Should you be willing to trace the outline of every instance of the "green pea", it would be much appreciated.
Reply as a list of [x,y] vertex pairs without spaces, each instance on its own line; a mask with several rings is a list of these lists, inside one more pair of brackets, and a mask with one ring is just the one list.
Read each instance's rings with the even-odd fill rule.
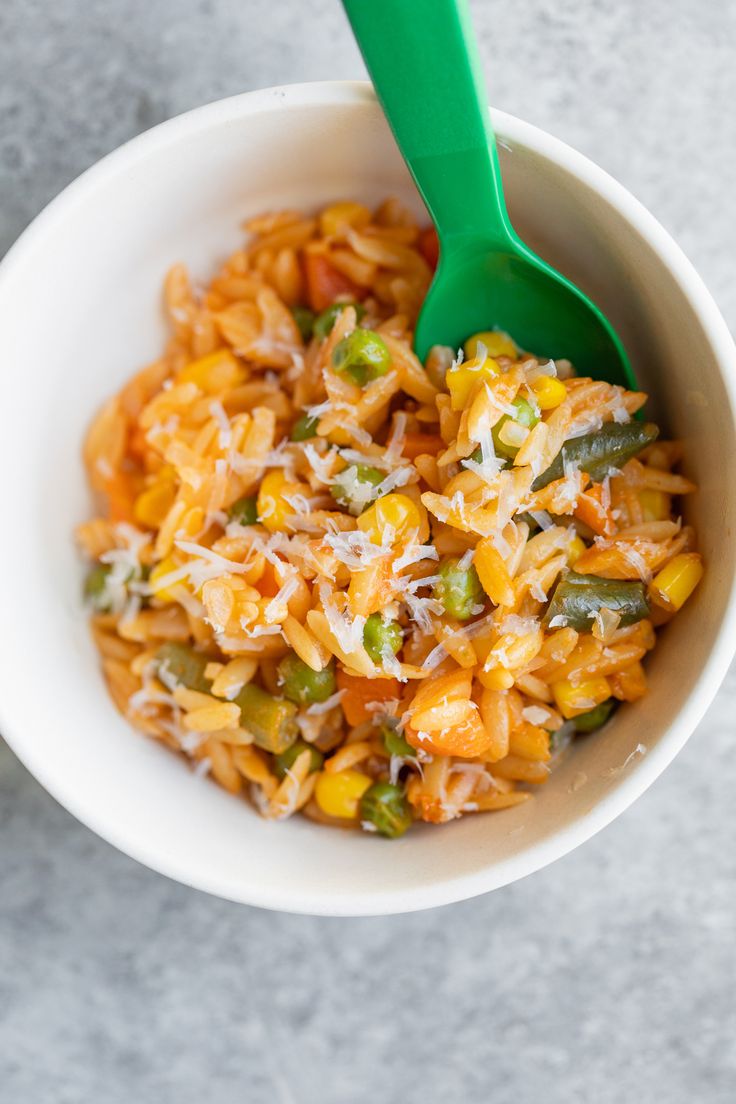
[[84,598],[96,613],[105,613],[111,610],[111,599],[107,592],[107,581],[112,569],[111,565],[107,564],[97,563],[90,570],[86,577],[83,590]]
[[167,676],[176,683],[193,690],[203,693],[208,693],[211,688],[211,681],[205,677],[205,669],[210,661],[208,657],[185,644],[176,642],[167,642],[159,647],[156,653],[156,659],[163,677],[162,681],[166,682]]
[[314,438],[317,434],[317,426],[320,420],[305,413],[294,423],[291,434],[291,440],[295,442],[300,442]]
[[380,733],[386,750],[390,755],[394,755],[403,758],[416,758],[416,749],[411,746],[397,728],[390,724],[383,724],[380,729]]
[[299,705],[325,701],[336,691],[335,667],[334,660],[331,660],[327,667],[318,672],[313,670],[292,651],[281,660],[277,668],[279,680],[286,698]]
[[292,768],[296,760],[305,750],[310,752],[309,773],[315,772],[321,769],[325,757],[318,749],[298,738],[292,745],[283,752],[274,757],[274,769],[278,778],[283,778],[288,770]]
[[434,595],[443,605],[447,613],[452,617],[460,621],[469,620],[477,611],[476,607],[485,603],[485,595],[475,568],[471,565],[467,568],[459,567],[459,558],[444,559],[437,570],[441,580],[434,586]]
[[365,309],[361,304],[354,302],[339,302],[333,304],[319,315],[314,322],[313,329],[314,335],[321,339],[325,339],[331,332],[337,318],[342,311],[347,306],[352,306],[356,313],[356,318],[359,323],[365,313]]
[[500,438],[500,432],[504,425],[512,420],[521,426],[530,429],[534,427],[540,420],[540,416],[526,399],[518,397],[511,404],[516,412],[512,419],[510,415],[505,415],[492,427],[492,438],[497,455],[513,459],[518,452],[518,448],[507,444]]
[[232,504],[227,511],[229,519],[241,525],[246,526],[257,524],[257,501],[255,496],[244,496]]
[[362,820],[372,823],[380,834],[392,839],[402,836],[412,824],[413,818],[410,806],[400,787],[387,782],[375,782],[363,795],[360,802],[360,816]]
[[255,745],[274,754],[281,754],[295,742],[298,736],[298,726],[296,720],[297,709],[295,704],[282,698],[277,698],[251,683],[243,687],[234,700],[241,710],[241,725],[252,735]]
[[582,714],[577,715],[573,721],[577,733],[586,734],[593,732],[603,726],[608,720],[616,707],[617,703],[614,698],[609,698],[592,709]]
[[403,630],[397,621],[390,619],[385,619],[381,613],[375,613],[369,616],[364,627],[363,638],[364,647],[372,660],[378,664],[382,663],[387,652],[395,656],[403,645]]
[[303,341],[307,343],[312,336],[315,323],[315,313],[307,307],[301,306],[295,306],[290,310],[293,316],[301,335]]
[[373,489],[383,482],[385,473],[372,466],[360,464],[349,466],[337,475],[333,484],[330,489],[333,497],[338,504],[348,509],[351,514],[358,516],[374,499]]
[[347,376],[360,386],[364,386],[369,382],[380,377],[388,372],[391,360],[390,352],[380,335],[370,330],[358,328],[342,339],[335,347],[332,357],[333,366],[336,373]]

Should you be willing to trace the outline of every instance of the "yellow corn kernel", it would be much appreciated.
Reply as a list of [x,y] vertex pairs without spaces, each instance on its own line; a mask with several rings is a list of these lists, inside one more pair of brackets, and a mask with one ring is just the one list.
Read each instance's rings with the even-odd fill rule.
[[487,355],[491,357],[505,356],[516,360],[518,354],[517,347],[511,338],[505,333],[498,331],[481,331],[468,338],[463,347],[465,355],[468,359],[476,357],[479,343],[485,346]]
[[563,382],[552,376],[543,375],[538,377],[531,383],[530,388],[534,395],[537,404],[542,411],[552,410],[560,405],[567,398],[567,391]]
[[357,522],[358,528],[364,532],[373,543],[380,544],[387,543],[393,545],[399,543],[407,533],[420,530],[423,520],[420,508],[409,496],[399,494],[388,494],[379,499],[358,517]]
[[704,571],[701,556],[696,553],[683,553],[674,557],[654,578],[650,586],[650,598],[658,605],[667,610],[678,611],[690,596],[701,579]]
[[325,209],[319,216],[320,230],[323,236],[332,236],[337,235],[347,226],[354,228],[362,228],[370,222],[371,216],[370,210],[362,204],[347,201],[334,204]]
[[333,773],[321,773],[316,782],[315,797],[320,809],[329,816],[345,819],[358,819],[360,799],[372,783],[372,778],[351,768]]
[[148,581],[154,596],[161,601],[168,603],[175,602],[177,598],[177,588],[186,585],[183,579],[169,586],[158,586],[159,581],[176,570],[182,565],[171,557],[167,557],[157,564],[151,572]]
[[177,383],[194,383],[205,393],[214,394],[235,386],[245,381],[246,373],[232,352],[225,349],[220,349],[198,360],[191,362],[180,371],[177,379]]
[[569,680],[565,679],[553,683],[551,688],[556,703],[559,710],[566,719],[570,719],[580,714],[587,712],[611,696],[611,687],[606,677],[596,677],[575,685]]
[[639,492],[638,497],[642,509],[644,522],[669,520],[671,512],[671,499],[669,495],[661,491],[650,489],[645,489]]
[[567,557],[569,566],[573,566],[586,549],[586,546],[583,540],[579,536],[575,536],[569,543],[567,551]]
[[162,524],[173,504],[176,496],[176,486],[170,475],[162,473],[155,483],[138,495],[135,501],[133,509],[135,519],[145,526],[156,529]]
[[500,373],[500,368],[497,362],[489,356],[482,360],[473,358],[451,368],[446,375],[446,384],[450,394],[452,411],[463,411],[468,404],[469,398],[479,382],[484,382],[491,379]]
[[288,502],[284,496],[297,492],[299,488],[289,482],[282,471],[274,470],[266,474],[261,483],[257,498],[257,514],[259,522],[271,532],[284,531],[288,528],[287,519],[295,513],[294,507]]

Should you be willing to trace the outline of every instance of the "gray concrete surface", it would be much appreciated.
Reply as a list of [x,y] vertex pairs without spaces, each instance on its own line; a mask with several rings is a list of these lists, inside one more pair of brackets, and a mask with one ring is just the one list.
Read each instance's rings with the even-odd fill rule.
[[[0,1103],[5,1104],[231,1104],[362,1104],[366,1101],[543,1104],[723,1104],[736,1098],[736,965],[736,838],[734,728],[736,672],[732,673],[707,717],[675,765],[631,811],[580,851],[524,882],[474,902],[403,918],[336,922],[272,915],[207,898],[140,868],[80,826],[38,787],[4,745],[0,747]],[[614,5],[578,0],[474,1],[473,7],[494,102],[566,138],[617,176],[661,219],[697,264],[732,326],[736,325],[734,182],[736,178],[736,7],[728,0],[623,0]],[[47,200],[98,157],[146,127],[202,102],[243,90],[287,81],[363,75],[337,0],[4,0],[0,9],[0,250],[7,247]]]

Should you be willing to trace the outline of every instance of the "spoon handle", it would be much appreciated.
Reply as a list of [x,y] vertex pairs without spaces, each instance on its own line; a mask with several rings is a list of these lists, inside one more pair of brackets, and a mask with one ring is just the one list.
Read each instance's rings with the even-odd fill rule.
[[493,131],[488,110],[484,82],[466,0],[342,0],[380,102],[404,158],[438,230],[443,250],[504,245],[513,234],[505,205]]

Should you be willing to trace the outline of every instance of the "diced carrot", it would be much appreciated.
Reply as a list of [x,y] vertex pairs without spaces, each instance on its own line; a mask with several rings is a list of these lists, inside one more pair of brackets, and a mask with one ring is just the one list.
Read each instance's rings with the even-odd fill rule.
[[306,252],[304,256],[304,270],[309,306],[318,313],[329,307],[339,297],[357,298],[361,296],[361,289],[351,280],[335,268],[322,253]]
[[436,230],[434,226],[430,226],[421,232],[419,239],[419,247],[420,251],[429,265],[434,270],[437,266],[439,255],[439,244]]
[[418,456],[424,454],[435,456],[444,451],[446,446],[443,440],[439,435],[427,434],[416,432],[408,432],[405,436],[403,448],[403,456],[410,460],[414,460]]
[[345,691],[341,700],[341,704],[348,724],[355,726],[370,720],[373,714],[366,706],[371,703],[401,698],[401,688],[397,679],[389,678],[368,679],[360,676],[350,675],[339,667],[337,674],[337,688]]

